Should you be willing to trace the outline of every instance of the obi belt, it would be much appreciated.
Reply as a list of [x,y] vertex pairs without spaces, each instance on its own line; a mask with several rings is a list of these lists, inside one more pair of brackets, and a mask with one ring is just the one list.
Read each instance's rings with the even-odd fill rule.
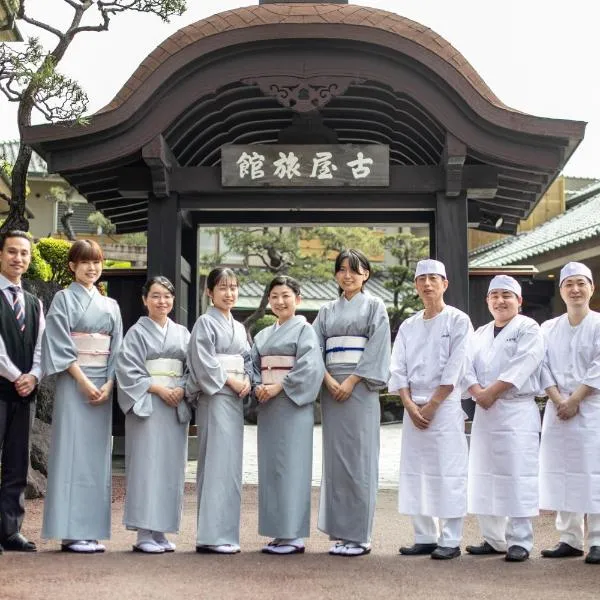
[[244,360],[242,356],[238,354],[231,355],[227,354],[217,354],[216,356],[219,362],[228,375],[239,381],[244,381],[245,376],[244,365]]
[[261,378],[263,384],[271,384],[282,383],[285,377],[294,366],[295,364],[295,357],[287,355],[271,355],[261,357]]
[[159,359],[146,360],[145,366],[152,379],[153,384],[161,385],[167,387],[174,387],[175,379],[179,379],[183,373],[183,362],[177,359],[163,358],[157,358]]
[[110,352],[110,348],[111,336],[105,334],[95,333],[72,332],[71,337],[77,349],[77,361],[80,366],[89,367],[106,367],[108,363],[108,359]]
[[326,366],[337,364],[357,364],[362,356],[368,339],[366,336],[337,336],[326,339],[325,358]]

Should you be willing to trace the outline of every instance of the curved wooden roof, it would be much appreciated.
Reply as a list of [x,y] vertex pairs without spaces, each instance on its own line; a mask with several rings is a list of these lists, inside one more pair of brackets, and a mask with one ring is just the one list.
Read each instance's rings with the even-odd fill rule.
[[119,107],[137,90],[150,74],[182,50],[200,40],[226,31],[284,24],[314,24],[328,27],[328,35],[335,38],[335,32],[330,29],[330,25],[350,25],[388,32],[410,41],[437,56],[470,83],[477,92],[491,103],[502,108],[508,108],[492,91],[462,54],[447,41],[429,28],[407,18],[384,10],[355,5],[309,4],[282,4],[243,7],[213,15],[183,28],[162,42],[140,65],[109,104],[97,112],[106,112]]
[[92,117],[88,126],[39,125],[26,129],[23,139],[48,161],[50,171],[58,172],[117,224],[117,231],[145,230],[147,223],[148,190],[122,192],[123,169],[149,171],[142,149],[162,135],[176,165],[216,167],[219,163],[221,145],[232,143],[277,143],[281,131],[291,127],[295,113],[251,83],[261,79],[341,78],[351,82],[344,91],[318,110],[324,126],[335,133],[340,143],[388,143],[392,164],[406,166],[441,165],[448,135],[463,144],[465,165],[489,165],[498,169],[497,197],[478,200],[482,212],[504,217],[503,231],[514,231],[520,219],[525,219],[583,138],[585,123],[536,117],[505,107],[457,50],[427,27],[391,13],[358,5],[304,4],[267,4],[223,12],[181,29],[154,49],[108,105]]

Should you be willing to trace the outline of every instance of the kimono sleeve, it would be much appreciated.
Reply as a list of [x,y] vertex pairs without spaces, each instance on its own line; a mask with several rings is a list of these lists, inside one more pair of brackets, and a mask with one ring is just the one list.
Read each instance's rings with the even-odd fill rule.
[[68,304],[65,292],[61,291],[55,295],[46,317],[46,325],[42,340],[41,366],[43,374],[47,376],[66,371],[69,367],[77,361],[78,356],[77,349],[71,337],[71,328],[70,315],[72,311]]
[[451,345],[450,354],[442,372],[440,380],[440,385],[451,385],[454,389],[461,383],[467,362],[467,349],[473,334],[473,328],[470,320],[467,315],[459,315],[453,324],[450,332],[451,338]]
[[261,368],[261,358],[256,341],[256,338],[250,351],[252,370],[251,379],[251,383],[253,387],[261,385],[262,381]]
[[121,315],[119,307],[116,301],[109,299],[110,303],[110,307],[113,315],[114,325],[111,334],[110,352],[107,365],[107,381],[113,379],[115,375],[116,360],[123,340],[123,328]]
[[369,328],[369,337],[362,355],[354,371],[355,375],[361,377],[371,391],[385,388],[389,377],[389,373],[391,349],[391,336],[389,320],[385,306],[381,300],[374,299]]
[[325,353],[326,340],[325,329],[325,307],[321,307],[317,314],[317,315],[312,324],[312,326],[316,334],[322,358],[324,361]]
[[187,363],[189,371],[189,375],[186,385],[186,393],[190,396],[194,397],[199,394],[214,395],[222,389],[227,379],[227,375],[216,356],[215,343],[215,334],[206,323],[206,319],[200,317],[193,328],[187,355]]
[[295,405],[302,406],[314,402],[320,390],[325,372],[325,368],[317,334],[307,322],[303,326],[297,341],[295,363],[293,369],[283,378],[283,388],[286,394]]
[[532,320],[523,326],[519,332],[517,343],[517,348],[504,368],[497,377],[498,380],[510,383],[518,390],[522,388],[530,377],[538,372],[545,355],[545,346],[543,337],[539,325]]
[[402,389],[409,387],[408,376],[408,369],[406,357],[406,350],[405,327],[403,322],[399,329],[395,339],[392,351],[390,369],[390,376],[388,384],[388,389],[392,394]]
[[556,379],[553,376],[549,359],[548,336],[550,334],[551,330],[550,324],[546,323],[541,324],[541,329],[545,342],[545,351],[540,376],[540,386],[543,391],[549,388],[557,385]]
[[581,383],[594,389],[600,390],[600,333],[598,330],[600,327],[597,327],[595,332],[594,339],[592,359],[587,369],[584,377]]
[[152,377],[148,374],[145,364],[147,353],[147,347],[139,327],[133,326],[126,335],[122,343],[116,362],[116,375],[118,387],[118,402],[120,407],[125,414],[132,411],[138,416],[147,417],[151,415],[153,410],[152,397],[148,391],[152,383]]

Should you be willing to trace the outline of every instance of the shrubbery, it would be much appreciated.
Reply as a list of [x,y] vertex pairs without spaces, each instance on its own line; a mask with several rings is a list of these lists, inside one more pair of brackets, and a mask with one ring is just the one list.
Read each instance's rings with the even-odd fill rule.
[[68,267],[67,257],[72,243],[65,240],[50,238],[41,238],[37,244],[37,249],[42,258],[49,264],[51,271],[51,275],[50,280],[56,283],[62,287],[67,287],[73,280],[72,274]]

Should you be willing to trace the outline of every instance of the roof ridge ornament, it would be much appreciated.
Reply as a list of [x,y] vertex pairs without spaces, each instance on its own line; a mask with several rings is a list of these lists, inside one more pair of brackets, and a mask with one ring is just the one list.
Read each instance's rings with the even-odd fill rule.
[[345,76],[334,77],[322,76],[311,77],[281,76],[267,76],[243,79],[241,82],[246,85],[257,85],[263,94],[274,97],[281,105],[298,113],[306,113],[321,109],[329,103],[332,98],[344,94],[350,85],[364,83],[364,80],[355,77]]
[[349,4],[349,0],[259,0],[258,3],[259,5],[274,4],[332,4]]

